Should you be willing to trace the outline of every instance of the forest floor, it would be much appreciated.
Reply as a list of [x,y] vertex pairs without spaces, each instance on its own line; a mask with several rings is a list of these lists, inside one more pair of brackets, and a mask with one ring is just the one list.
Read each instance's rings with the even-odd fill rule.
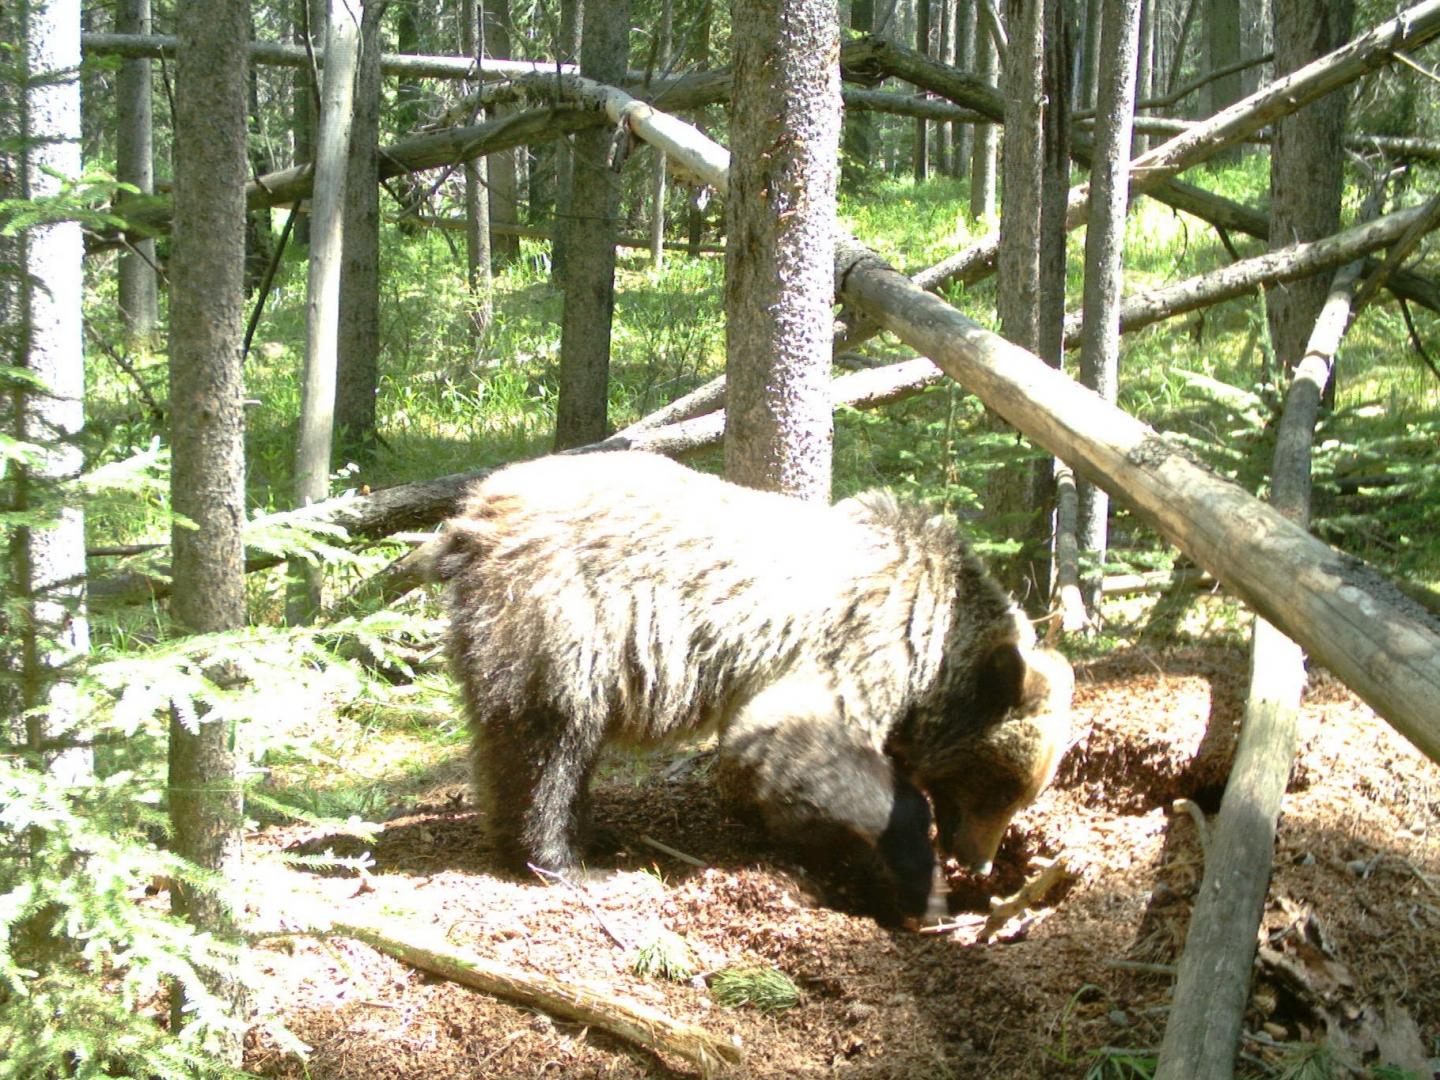
[[[263,1028],[249,1037],[245,1068],[267,1076],[338,1080],[697,1075],[684,1060],[427,975],[348,937],[283,933],[308,922],[307,902],[336,922],[380,926],[563,980],[583,980],[702,1028],[740,1047],[739,1077],[950,1077],[1127,1076],[1160,1046],[1175,964],[1203,868],[1202,834],[1179,798],[1216,811],[1243,705],[1247,656],[1238,650],[1190,647],[1163,653],[1133,648],[1078,667],[1074,739],[1054,786],[1012,826],[991,879],[955,882],[952,901],[983,914],[990,894],[1007,895],[1036,873],[1035,859],[1062,857],[1071,876],[1045,899],[982,941],[982,914],[959,915],[950,933],[901,932],[820,904],[792,863],[726,814],[705,778],[705,755],[658,756],[646,770],[614,768],[595,785],[593,864],[622,871],[575,887],[499,876],[483,822],[470,805],[463,766],[365,842],[307,826],[264,829],[250,840],[257,852],[371,854],[367,873],[276,871],[256,999],[311,1049],[303,1061]],[[1242,1051],[1244,1072],[1275,1075],[1325,1044],[1341,1068],[1393,1065],[1428,1079],[1440,1064],[1440,772],[1334,680],[1312,675],[1301,727],[1302,746],[1285,800]],[[662,927],[685,938],[702,974],[737,965],[774,965],[799,986],[799,1003],[778,1013],[717,1005],[700,978],[674,983],[633,974],[635,948]],[[703,862],[700,868],[650,847],[651,836]]]

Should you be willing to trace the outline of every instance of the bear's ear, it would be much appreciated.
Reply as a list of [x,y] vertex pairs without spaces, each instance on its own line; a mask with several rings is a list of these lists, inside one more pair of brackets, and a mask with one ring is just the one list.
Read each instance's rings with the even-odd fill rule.
[[1027,665],[1020,648],[1014,643],[1006,642],[993,648],[983,660],[976,675],[976,689],[977,719],[987,725],[1001,719],[1007,712],[1021,703],[1024,695]]

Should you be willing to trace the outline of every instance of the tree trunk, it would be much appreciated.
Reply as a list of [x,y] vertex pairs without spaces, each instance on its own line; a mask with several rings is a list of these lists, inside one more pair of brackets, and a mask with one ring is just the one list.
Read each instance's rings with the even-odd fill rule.
[[[340,295],[349,145],[353,121],[361,19],[360,0],[331,0],[326,37],[326,51],[312,209],[312,237],[307,288],[307,335],[295,467],[295,501],[297,505],[324,500],[328,495],[335,408]],[[292,571],[297,580],[287,608],[291,623],[308,622],[321,605],[321,575],[318,568],[303,560],[293,560]]]
[[376,414],[379,374],[380,327],[379,322],[380,295],[379,280],[380,219],[378,147],[381,100],[381,18],[389,0],[364,0],[344,196],[343,254],[340,283],[335,406],[336,446],[342,461],[368,466],[377,447]]
[[[298,167],[314,162],[319,100],[318,69],[312,66],[308,58],[296,68],[292,81],[292,100],[293,165]],[[303,47],[312,54],[323,49],[325,32],[325,0],[293,0],[293,35],[295,44]],[[310,235],[310,215],[299,215],[294,228],[294,240],[299,246],[308,247]]]
[[[471,298],[471,318],[472,334],[477,351],[493,316],[493,288],[489,220],[489,198],[484,158],[470,158],[464,162],[465,209],[467,264],[467,282]],[[476,0],[461,0],[461,50],[464,55],[473,56],[479,62],[483,61],[485,49],[482,14]],[[467,92],[479,91],[479,82],[467,87]]]
[[829,382],[835,232],[836,168],[840,121],[837,20],[834,5],[822,0],[735,0],[732,31],[733,69],[726,263],[727,380],[726,475],[736,482],[816,500],[829,500],[833,424]]
[[[175,80],[175,154],[170,369],[172,432],[171,499],[174,512],[194,527],[172,527],[174,593],[171,608],[177,623],[194,633],[210,633],[241,627],[246,623],[242,531],[245,520],[241,347],[244,323],[244,252],[247,112],[246,108],[248,5],[237,0],[185,0],[178,7],[179,52]],[[231,724],[184,717],[176,710],[170,721],[169,804],[174,851],[222,879],[241,856],[242,798],[235,771]],[[224,888],[202,889],[177,879],[172,892],[174,910],[199,929],[225,938],[234,932]],[[221,972],[209,973],[210,988],[240,1012],[244,989]],[[216,1032],[221,1060],[238,1067],[241,1046],[236,1032]],[[190,1021],[178,988],[172,994],[172,1031]]]
[[[1252,639],[1251,680],[1244,723],[1186,939],[1156,1075],[1167,1080],[1233,1076],[1245,1008],[1248,1002],[1257,935],[1273,863],[1276,822],[1298,744],[1299,709],[1306,676],[1301,647],[1264,619],[1256,617]],[[1278,511],[1304,529],[1309,524],[1311,452],[1321,401],[1341,339],[1352,318],[1352,300],[1362,267],[1357,261],[1337,274],[1286,395],[1273,458],[1271,503]]]
[[[1065,250],[1065,200],[1068,189],[1068,136],[1063,15],[1060,0],[1011,0],[1007,5],[1008,52],[1006,59],[1004,186],[997,273],[1008,285],[998,293],[997,313],[1006,338],[1060,366],[1064,312]],[[1016,555],[996,565],[1002,581],[1035,615],[1048,603],[1051,581],[1050,550],[1054,496],[1053,464],[1047,460],[1000,466],[994,471],[987,494],[987,511],[994,519],[1010,522],[1006,533],[1021,543]]]
[[[520,224],[518,205],[519,175],[518,155],[524,151],[518,148],[491,154],[486,164],[489,189],[489,209],[491,226]],[[483,16],[486,20],[484,38],[489,54],[500,59],[512,57],[511,14],[509,0],[482,0]],[[491,230],[491,254],[497,266],[504,266],[518,258],[520,250],[518,237]],[[503,107],[496,110],[496,117],[503,116],[507,110]]]
[[[1123,255],[1129,183],[1128,166],[1134,108],[1140,8],[1140,0],[1117,0],[1106,6],[1099,38],[1102,61],[1100,65],[1094,157],[1091,172],[1091,212],[1086,238],[1083,308],[1084,337],[1080,361],[1080,382],[1112,404],[1117,400],[1120,344],[1120,307],[1123,290]],[[1082,588],[1084,607],[1093,621],[1098,621],[1108,530],[1108,495],[1099,487],[1086,481],[1078,486],[1077,545],[1087,562]]]
[[[975,124],[971,162],[970,211],[972,218],[981,221],[992,221],[996,214],[996,181],[998,161],[999,127],[990,123]],[[996,86],[999,57],[995,42],[996,34],[986,27],[986,21],[997,14],[991,5],[983,0],[976,0],[977,18],[975,33],[976,75],[988,85]]]
[[1082,15],[1081,42],[1075,82],[1076,89],[1074,106],[1081,109],[1098,108],[1097,91],[1101,67],[1114,59],[1102,52],[1100,46],[1103,5],[1097,0],[1085,0],[1080,7]]
[[[844,185],[851,190],[862,182],[868,174],[873,161],[875,133],[874,117],[867,111],[846,109],[844,113],[843,122],[844,151],[842,169]],[[861,37],[868,37],[875,30],[875,0],[851,0],[849,25],[850,31]]]
[[[663,269],[666,213],[667,167],[664,153],[656,149],[653,154],[651,188],[650,254],[652,269],[657,272]],[[656,51],[657,65],[662,72],[668,71],[670,62],[672,25],[672,0],[662,0],[661,18]]]
[[[978,0],[947,0],[952,30],[952,56],[947,60],[960,70],[974,73],[977,69],[977,29],[976,18],[979,5]],[[975,124],[956,121],[950,124],[951,153],[948,164],[949,174],[958,178],[966,175],[973,155]]]
[[[84,467],[79,439],[84,426],[83,239],[78,220],[36,223],[1,241],[8,306],[0,362],[24,370],[35,385],[7,377],[8,435],[37,449],[33,460],[8,460],[6,509],[22,522],[11,535],[9,578],[16,593],[18,615],[12,629],[20,653],[5,665],[18,677],[19,693],[4,704],[16,711],[3,722],[23,716],[23,742],[34,749],[47,770],[62,784],[82,784],[93,775],[93,758],[89,749],[39,750],[74,733],[80,720],[70,681],[89,649],[83,511],[67,491]],[[75,74],[80,62],[81,10],[77,0],[22,4],[13,19],[18,64],[16,113],[2,122],[13,140],[2,152],[15,155],[0,166],[0,198],[42,201],[60,197],[66,180],[81,176],[81,87]]]
[[[147,58],[124,59],[116,78],[115,102],[117,118],[116,151],[116,180],[135,186],[143,197],[154,194],[152,135],[151,64]],[[152,347],[158,319],[158,284],[154,238],[137,238],[119,260],[119,303],[129,347],[147,351]],[[145,34],[151,33],[150,0],[120,0],[115,11],[116,33]],[[123,197],[117,194],[116,205],[123,207]]]
[[[556,202],[551,247],[551,280],[561,289],[564,281],[565,246],[569,238],[570,201],[574,180],[574,143],[569,137],[556,140],[555,147]],[[557,58],[562,62],[578,62],[583,16],[581,0],[560,0],[559,36],[556,47]]]
[[[1340,143],[1346,96],[1334,94],[1314,102],[1276,122],[1271,151],[1271,247],[1278,247],[1328,236],[1338,230],[1344,154]],[[1349,38],[1353,8],[1350,0],[1273,0],[1277,75],[1288,74],[1341,46]],[[1267,319],[1275,357],[1281,371],[1289,374],[1304,354],[1306,342],[1329,292],[1327,278],[1320,276],[1272,290],[1267,298]]]
[[1226,70],[1227,74],[1214,79],[1208,85],[1209,111],[1212,115],[1231,105],[1242,98],[1241,72],[1236,66],[1241,59],[1240,43],[1241,35],[1240,0],[1210,0],[1206,14],[1208,40],[1209,72]]
[[[255,294],[265,280],[275,257],[275,240],[270,214],[267,208],[252,208],[247,215],[246,236],[246,296]],[[247,83],[247,100],[249,123],[249,138],[247,143],[252,177],[263,175],[275,169],[275,163],[269,151],[269,141],[264,138],[257,69],[253,65],[249,68]],[[251,41],[255,38],[255,22],[252,14],[248,36]]]
[[[1156,0],[1142,0],[1139,37],[1139,54],[1137,62],[1137,101],[1146,100],[1152,96],[1155,88],[1158,84],[1155,76],[1156,58],[1156,44],[1158,20],[1155,13]],[[1148,136],[1142,134],[1133,139],[1132,156],[1139,156],[1150,149],[1151,142]],[[1143,110],[1137,109],[1138,116]]]
[[[614,297],[615,243],[620,194],[620,174],[611,166],[612,130],[600,128],[575,135],[574,167],[564,267],[564,302],[555,443],[556,450],[598,441],[606,435],[608,424],[608,382]],[[627,63],[628,3],[585,0],[581,46],[581,74],[602,83],[617,83],[623,76]]]
[[[928,178],[930,169],[929,146],[929,124],[924,118],[917,118],[915,122],[914,165],[914,177],[917,182],[923,182]],[[915,0],[916,22],[916,50],[920,55],[928,57],[933,56],[931,39],[932,31],[932,13],[931,0]]]

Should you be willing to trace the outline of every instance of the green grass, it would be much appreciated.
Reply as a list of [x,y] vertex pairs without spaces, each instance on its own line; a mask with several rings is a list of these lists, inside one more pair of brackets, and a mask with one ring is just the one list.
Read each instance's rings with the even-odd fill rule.
[[[547,451],[553,427],[562,300],[549,283],[547,249],[526,240],[518,260],[495,277],[495,318],[482,341],[470,336],[462,262],[438,231],[409,237],[387,226],[382,244],[380,452],[358,473],[336,462],[335,492],[364,483],[376,487],[493,465]],[[1340,355],[1340,406],[1318,432],[1315,529],[1325,538],[1405,579],[1433,587],[1440,582],[1440,383],[1413,356],[1397,310],[1384,304],[1362,315]],[[1250,490],[1264,495],[1278,392],[1270,383],[1263,309],[1248,297],[1130,335],[1123,342],[1120,404]],[[310,813],[362,816],[415,795],[449,775],[466,741],[443,677],[426,678],[405,694],[376,682],[326,713],[331,730],[317,730],[270,754],[268,791]],[[1003,552],[1010,539],[986,514],[984,494],[989,472],[1034,450],[1011,435],[990,431],[978,400],[947,382],[877,413],[841,410],[836,421],[835,496],[886,484],[961,514],[982,552]],[[671,256],[658,274],[641,253],[620,257],[612,359],[611,421],[621,427],[724,370],[723,259]],[[164,354],[113,355],[114,347],[91,349],[88,452],[94,467],[150,455],[125,481],[91,503],[88,522],[91,543],[165,542],[171,527],[166,505],[163,431],[144,398],[165,402]],[[305,268],[300,253],[290,252],[270,298],[246,366],[248,493],[251,511],[287,509],[303,342]],[[966,183],[879,178],[841,202],[842,223],[898,267],[914,271],[950,254],[989,227],[969,220]],[[1230,258],[1209,228],[1150,200],[1140,200],[1128,228],[1127,288],[1156,286],[1221,265]],[[1187,598],[1176,611],[1118,609],[1104,647],[1150,634],[1237,635],[1243,625],[1233,604]],[[141,651],[172,634],[161,606],[96,613],[93,636],[105,656]],[[1175,556],[1118,505],[1112,569],[1167,569]],[[1204,173],[1199,182],[1232,197],[1260,201],[1265,181],[1257,157]],[[99,261],[91,267],[90,327],[102,341],[115,341],[113,274]],[[396,545],[378,545],[331,569],[331,587],[341,595],[401,552]],[[249,578],[252,618],[277,623],[283,608],[283,574],[275,571]],[[949,293],[967,315],[992,326],[995,281]],[[1382,474],[1399,484],[1354,497],[1337,494],[1335,478]],[[1084,231],[1069,238],[1070,305],[1078,306]],[[435,615],[433,597],[416,595],[398,609],[422,628]],[[865,353],[888,360],[908,355],[902,343],[883,335],[865,344]],[[1422,335],[1434,337],[1434,318],[1418,312]]]

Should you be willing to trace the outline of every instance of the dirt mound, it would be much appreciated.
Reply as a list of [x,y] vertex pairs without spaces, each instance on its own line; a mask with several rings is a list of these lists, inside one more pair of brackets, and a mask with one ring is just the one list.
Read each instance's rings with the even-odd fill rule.
[[[373,855],[369,876],[304,875],[303,890],[334,919],[410,930],[529,971],[594,983],[738,1043],[745,1057],[740,1075],[873,1077],[1082,1075],[1103,1054],[1159,1047],[1171,983],[1204,857],[1197,817],[1218,807],[1243,705],[1246,657],[1235,651],[1192,649],[1168,654],[1129,651],[1078,669],[1075,740],[1054,787],[1011,828],[991,879],[954,878],[960,929],[941,935],[896,931],[817,902],[818,890],[747,825],[729,816],[707,781],[704,755],[656,760],[645,773],[612,773],[594,791],[592,865],[617,871],[602,880],[547,885],[498,876],[484,827],[460,790],[434,793],[425,809],[395,819],[370,843],[281,828],[255,838],[260,847]],[[1440,773],[1342,688],[1322,679],[1307,698],[1299,756],[1285,803],[1244,1052],[1254,1062],[1278,1062],[1326,1036],[1356,1060],[1414,1062],[1440,1053]],[[252,1035],[245,1066],[266,1076],[325,1078],[597,1076],[634,1077],[694,1073],[683,1061],[430,977],[348,938],[285,937],[272,940],[259,997],[312,1051],[304,1064],[263,1030]],[[702,976],[745,963],[774,965],[799,985],[799,1004],[777,1014],[715,1005]],[[1071,870],[1067,884],[980,943],[988,898],[1016,890],[1043,860],[1059,856]],[[664,928],[685,938],[699,976],[677,983],[633,974],[637,948]]]

